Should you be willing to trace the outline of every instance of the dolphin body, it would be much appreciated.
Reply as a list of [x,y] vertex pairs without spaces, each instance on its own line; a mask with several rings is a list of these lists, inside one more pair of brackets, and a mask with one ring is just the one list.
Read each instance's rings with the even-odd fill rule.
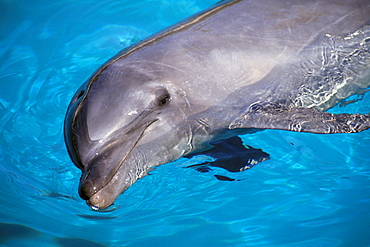
[[357,114],[331,114],[324,111],[354,94],[363,93],[370,84],[370,2],[366,0],[297,0],[293,1],[279,0],[237,0],[222,2],[125,49],[103,65],[78,89],[69,106],[65,120],[65,138],[68,151],[74,164],[82,170],[79,189],[80,196],[94,209],[103,209],[112,205],[118,196],[154,167],[179,158],[190,153],[209,148],[209,142],[247,132],[252,129],[277,129],[318,133],[344,133],[357,132],[370,128],[370,116]]

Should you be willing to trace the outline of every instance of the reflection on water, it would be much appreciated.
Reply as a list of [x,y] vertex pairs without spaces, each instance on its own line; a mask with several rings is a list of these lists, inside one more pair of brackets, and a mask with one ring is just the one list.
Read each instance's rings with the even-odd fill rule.
[[[100,65],[121,49],[178,20],[210,5],[217,0],[172,1],[164,0],[130,1],[64,1],[50,2],[38,1],[1,1],[0,14],[4,21],[0,23],[0,158],[0,202],[2,206],[0,213],[0,244],[15,246],[71,246],[75,245],[94,246],[108,245],[113,246],[131,245],[136,246],[181,246],[186,235],[186,246],[223,245],[285,245],[291,243],[313,245],[365,245],[370,243],[368,235],[369,223],[369,175],[370,159],[368,149],[370,145],[369,131],[353,135],[337,135],[327,136],[277,131],[263,131],[243,137],[243,142],[256,148],[261,148],[271,155],[271,160],[266,161],[249,170],[233,175],[235,182],[218,181],[206,173],[200,173],[184,167],[190,165],[182,160],[161,166],[132,186],[109,211],[97,213],[88,208],[76,193],[80,174],[70,161],[64,146],[62,122],[69,101],[80,84]],[[370,112],[370,98],[368,92],[362,100],[342,108],[336,107],[333,112]],[[228,172],[220,169],[219,175],[229,176]]]

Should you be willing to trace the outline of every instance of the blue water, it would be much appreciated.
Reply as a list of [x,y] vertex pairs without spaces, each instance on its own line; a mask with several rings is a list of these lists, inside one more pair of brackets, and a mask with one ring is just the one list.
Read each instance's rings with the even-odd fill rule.
[[[271,159],[259,164],[251,169],[231,176],[242,180],[231,182],[218,180],[213,177],[214,173],[230,176],[225,170],[216,170],[210,173],[200,173],[192,169],[185,169],[189,162],[184,159],[161,166],[139,181],[118,198],[114,206],[108,212],[94,212],[79,197],[77,191],[80,172],[71,162],[64,146],[62,124],[67,105],[80,84],[101,64],[123,48],[189,15],[209,6],[219,0],[174,0],[88,1],[2,0],[0,4],[0,170],[0,246],[316,246],[370,246],[370,131],[354,134],[320,135],[269,130],[243,136],[244,143],[270,153]],[[331,112],[370,113],[370,94],[366,93],[362,100],[344,107],[335,107]]]

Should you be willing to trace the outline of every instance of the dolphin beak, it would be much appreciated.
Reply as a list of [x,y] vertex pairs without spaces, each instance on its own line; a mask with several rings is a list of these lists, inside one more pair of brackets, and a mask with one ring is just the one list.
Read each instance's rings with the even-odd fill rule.
[[99,210],[107,208],[113,204],[116,199],[122,192],[128,188],[130,184],[128,182],[126,186],[124,184],[122,189],[117,189],[123,186],[119,184],[119,176],[117,176],[117,178],[110,180],[110,181],[106,186],[95,193],[90,197],[86,199],[86,204],[95,210]]
[[118,147],[110,152],[103,154],[88,165],[86,170],[84,170],[80,180],[79,190],[79,194],[82,199],[86,200],[86,203],[94,209],[103,209],[109,207],[114,201],[128,186],[124,184],[129,184],[127,172],[131,168],[130,154],[135,145],[134,143],[130,148],[122,148]]
[[94,194],[90,199],[86,200],[86,204],[92,208],[94,210],[99,210],[107,208],[112,205],[116,198],[117,197],[103,197],[102,199],[98,192],[97,194]]
[[[118,142],[113,145],[111,143],[105,148],[86,166],[80,179],[79,192],[80,197],[86,201],[88,205],[95,209],[102,209],[111,205],[114,201],[126,188],[124,181],[130,178],[127,174],[127,171],[130,170],[133,165],[131,155],[132,150],[136,147],[137,142],[140,140],[141,134],[137,134],[140,136],[133,136],[130,139],[123,143]],[[121,182],[116,182],[116,180],[121,180]]]
[[[79,194],[82,199],[86,200],[87,204],[96,210],[109,207],[121,193],[122,193],[141,176],[137,170],[138,156],[137,151],[135,151],[136,146],[143,136],[146,129],[152,124],[158,120],[156,119],[145,123],[138,128],[123,131],[120,133],[113,133],[111,138],[107,138],[103,143],[99,143],[100,147],[94,149],[96,156],[84,167],[79,186]],[[134,177],[136,173],[138,176]]]
[[99,210],[107,208],[113,204],[117,197],[121,194],[135,182],[139,177],[135,178],[128,174],[132,174],[133,170],[129,164],[135,163],[131,156],[125,161],[126,163],[121,165],[117,171],[108,179],[106,184],[102,187],[98,189],[97,184],[101,183],[102,180],[94,180],[90,177],[81,180],[80,185],[79,191],[80,195],[93,210]]

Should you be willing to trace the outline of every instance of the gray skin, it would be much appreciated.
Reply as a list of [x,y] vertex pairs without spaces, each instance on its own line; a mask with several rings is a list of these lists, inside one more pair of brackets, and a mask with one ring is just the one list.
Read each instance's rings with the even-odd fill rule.
[[162,31],[124,50],[102,66],[80,87],[69,106],[65,121],[65,138],[70,156],[77,167],[83,170],[78,193],[93,209],[103,209],[113,204],[117,197],[139,179],[146,175],[154,167],[179,158],[184,155],[207,148],[210,141],[247,132],[251,129],[278,129],[319,133],[347,133],[361,131],[370,127],[370,115],[331,114],[324,111],[353,94],[360,93],[370,85],[370,2],[366,0],[297,0],[288,2],[284,0],[246,0],[223,2]]

